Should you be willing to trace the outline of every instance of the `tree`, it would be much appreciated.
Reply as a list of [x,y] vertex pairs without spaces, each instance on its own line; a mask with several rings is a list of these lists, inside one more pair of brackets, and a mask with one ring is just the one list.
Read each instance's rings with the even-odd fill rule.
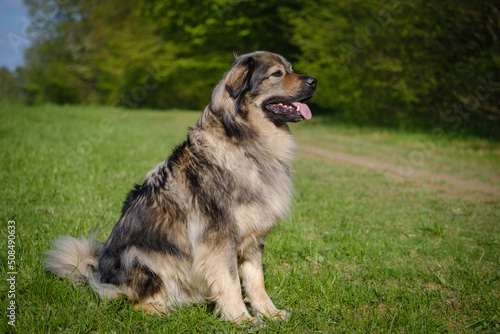
[[69,103],[100,102],[99,95],[95,88],[95,75],[92,61],[95,48],[91,38],[92,25],[89,17],[92,10],[93,1],[35,0],[24,0],[32,18],[28,33],[32,44],[25,54],[28,99],[30,103],[40,103],[48,101],[58,103]]
[[166,108],[204,108],[213,88],[234,58],[232,53],[241,54],[257,50],[266,50],[282,54],[294,63],[295,70],[318,77],[319,85],[313,103],[350,122],[406,128],[430,128],[441,127],[453,130],[471,130],[484,135],[500,137],[500,46],[500,6],[494,2],[483,0],[473,2],[462,0],[431,1],[426,3],[370,0],[318,0],[266,1],[202,0],[195,4],[187,0],[153,0],[138,3],[131,0],[25,0],[33,19],[30,31],[33,43],[26,55],[26,90],[30,102],[85,103],[103,103],[135,108],[143,107]]
[[257,50],[266,50],[276,52],[292,58],[297,54],[288,37],[289,24],[280,11],[284,8],[299,7],[300,2],[277,0],[262,2],[254,0],[241,1],[227,0],[216,1],[208,0],[198,1],[195,6],[191,1],[183,0],[170,1],[158,0],[144,3],[141,8],[141,15],[155,23],[157,34],[173,45],[169,66],[163,64],[161,72],[169,86],[164,85],[157,93],[163,95],[166,100],[173,101],[179,106],[201,108],[205,106],[215,85],[234,60],[233,54],[241,54]]
[[[300,49],[299,66],[311,73],[316,73],[319,79],[318,92],[314,100],[324,108],[335,109],[340,116],[356,122],[405,127],[449,128],[456,130],[465,128],[491,136],[499,136],[499,111],[500,53],[499,43],[500,13],[498,5],[487,1],[469,2],[464,0],[454,1],[436,1],[419,4],[412,2],[393,2],[339,0],[334,2],[328,1],[314,1],[305,6],[299,15],[289,15],[295,27],[293,41]],[[483,81],[489,82],[490,91],[480,88],[486,98],[482,99],[476,95],[476,90]]]
[[85,1],[81,0],[26,0],[33,18],[31,29],[37,37],[27,53],[28,88],[31,102],[50,101],[60,103],[104,103],[132,107],[168,107],[201,108],[206,105],[213,88],[233,60],[233,52],[239,54],[260,49],[264,49],[292,55],[294,51],[288,39],[284,36],[287,29],[285,19],[278,14],[286,2],[276,1],[262,3],[254,0],[241,2],[221,1],[202,1],[193,6],[189,1],[151,1],[142,5],[130,0]]
[[5,101],[21,103],[24,102],[24,95],[21,87],[22,85],[22,78],[21,73],[22,71],[19,67],[15,72],[11,72],[7,67],[0,67],[0,101]]

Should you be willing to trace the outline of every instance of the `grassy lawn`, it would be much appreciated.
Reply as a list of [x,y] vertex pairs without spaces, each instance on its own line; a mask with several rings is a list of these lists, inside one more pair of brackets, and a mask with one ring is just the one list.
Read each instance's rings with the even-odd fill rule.
[[[12,332],[6,308],[13,299],[16,303],[15,327],[19,333],[201,333],[205,332],[302,333],[374,332],[419,333],[494,333],[500,330],[500,197],[490,194],[467,196],[465,190],[442,190],[449,187],[434,180],[408,178],[401,180],[367,167],[339,163],[299,150],[295,165],[296,192],[292,215],[274,228],[268,238],[264,257],[267,289],[275,305],[292,313],[287,323],[269,323],[263,328],[251,328],[220,321],[213,313],[213,306],[205,304],[181,309],[164,318],[135,313],[127,300],[103,301],[86,286],[73,286],[70,282],[57,279],[43,269],[44,251],[59,234],[86,235],[95,230],[98,240],[104,240],[119,217],[121,205],[132,185],[169,154],[186,136],[187,128],[197,120],[199,112],[124,111],[100,106],[53,106],[27,107],[0,103],[1,175],[0,210],[2,227],[1,231],[0,332]],[[500,145],[481,140],[454,138],[450,135],[412,134],[376,129],[359,129],[333,125],[314,117],[311,121],[292,125],[299,144],[320,145],[324,148],[399,164],[412,159],[412,167],[500,186]],[[15,220],[15,264],[13,269],[8,267],[8,220]],[[11,271],[15,271],[15,297],[9,297]]]

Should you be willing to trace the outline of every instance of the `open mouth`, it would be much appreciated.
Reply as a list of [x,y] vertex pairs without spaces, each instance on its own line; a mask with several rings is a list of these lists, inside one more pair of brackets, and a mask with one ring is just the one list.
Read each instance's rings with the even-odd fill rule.
[[277,102],[275,103],[271,103],[264,105],[268,110],[277,115],[281,115],[290,117],[295,118],[311,119],[312,115],[310,108],[305,103],[299,102]]

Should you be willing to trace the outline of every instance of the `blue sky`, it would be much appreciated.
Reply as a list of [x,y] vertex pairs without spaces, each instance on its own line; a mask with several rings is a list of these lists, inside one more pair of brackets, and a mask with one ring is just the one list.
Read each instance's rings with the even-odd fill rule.
[[0,6],[0,67],[5,66],[12,70],[19,66],[23,65],[23,53],[27,46],[29,46],[29,39],[25,36],[27,24],[28,24],[30,19],[26,8],[21,0],[2,0]]

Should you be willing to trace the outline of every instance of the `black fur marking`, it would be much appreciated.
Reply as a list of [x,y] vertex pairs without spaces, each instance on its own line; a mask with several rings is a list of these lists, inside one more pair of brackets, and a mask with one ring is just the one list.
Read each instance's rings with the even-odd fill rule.
[[[180,247],[172,242],[168,235],[170,229],[172,224],[180,224],[184,229],[186,224],[186,219],[176,203],[168,199],[164,199],[162,211],[169,212],[165,215],[150,208],[142,209],[143,203],[134,203],[120,219],[112,231],[110,236],[113,241],[112,245],[106,245],[107,247],[118,248],[122,248],[124,245],[129,246],[135,246],[146,251],[151,250],[179,257],[186,256]],[[136,201],[141,201],[141,197]]]
[[238,121],[236,116],[226,113],[222,117],[222,125],[223,125],[227,135],[231,138],[235,138],[241,141],[249,141],[253,139],[256,135],[254,130],[249,126],[245,124],[241,121]]
[[147,180],[149,181],[148,183],[153,193],[153,196],[160,196],[160,194],[165,188],[170,176],[168,170],[169,170],[168,166],[165,163],[160,166],[159,166],[156,174],[154,175],[152,180]]
[[232,223],[231,204],[234,199],[234,182],[232,174],[223,168],[212,163],[202,152],[192,150],[190,162],[185,172],[189,183],[191,193],[195,196],[196,203],[198,204],[202,213],[208,219],[210,227],[222,228],[220,227],[228,228]]
[[236,97],[237,99],[238,93],[233,90],[230,86],[226,84],[225,87],[225,88],[234,100]]
[[143,299],[155,295],[163,286],[161,278],[153,272],[147,267],[140,266],[136,265],[132,270],[125,283],[137,292],[139,299]]
[[162,289],[163,285],[161,278],[149,269],[148,267],[135,265],[128,276],[128,278],[125,283],[137,292],[139,299],[143,299],[154,295]]
[[258,68],[254,69],[253,75],[250,84],[250,91],[253,96],[257,95],[260,93],[259,88],[261,83],[266,79],[267,79],[267,73],[270,67],[270,65],[261,64]]
[[240,67],[245,66],[247,67],[247,71],[245,77],[242,82],[238,87],[231,87],[228,85],[225,86],[226,90],[228,91],[232,98],[237,100],[249,87],[255,66],[255,62],[252,57],[248,57],[240,62],[237,62],[236,66]]
[[254,59],[251,57],[247,57],[247,58],[242,60],[242,61],[237,63],[237,66],[240,67],[244,66],[248,68],[247,69],[245,77],[238,87],[231,87],[228,85],[225,86],[226,89],[235,101],[235,109],[237,113],[238,113],[242,104],[242,98],[246,92],[252,88],[251,83],[256,64]]
[[171,166],[178,162],[184,153],[186,149],[186,147],[191,145],[189,137],[188,137],[187,141],[176,147],[173,151],[167,162]]
[[[174,244],[161,238],[160,234],[156,232],[148,232],[128,234],[124,233],[124,228],[119,231],[112,231],[113,238],[121,242],[117,245],[113,245],[109,247],[105,247],[101,253],[99,259],[99,271],[102,282],[119,286],[123,284],[128,284],[135,279],[132,277],[135,275],[134,270],[130,271],[123,267],[120,257],[124,254],[133,246],[137,247],[141,252],[156,251],[179,257],[184,255],[182,251]],[[161,286],[161,279],[149,270],[143,271],[141,275],[151,274],[150,280],[159,280]],[[138,291],[135,286],[131,286],[134,290]]]
[[125,273],[122,267],[120,255],[122,251],[118,252],[113,250],[109,248],[105,248],[100,255],[99,262],[99,268],[100,280],[105,283],[112,284],[119,286],[125,281]]
[[122,215],[129,209],[132,204],[140,195],[142,191],[142,187],[144,186],[137,184],[135,184],[133,188],[127,195],[126,199],[123,204],[122,211]]
[[139,299],[143,299],[154,295],[163,288],[163,284],[161,278],[152,271],[147,266],[139,266],[137,262],[133,264],[132,269],[128,271],[126,271],[122,268],[119,255],[122,252],[110,252],[105,258],[106,260],[101,261],[102,265],[105,266],[107,270],[101,272],[100,280],[105,283],[119,286],[124,284],[134,290],[137,294]]
[[259,243],[258,246],[259,251],[262,253],[263,253],[265,245],[265,243]]

